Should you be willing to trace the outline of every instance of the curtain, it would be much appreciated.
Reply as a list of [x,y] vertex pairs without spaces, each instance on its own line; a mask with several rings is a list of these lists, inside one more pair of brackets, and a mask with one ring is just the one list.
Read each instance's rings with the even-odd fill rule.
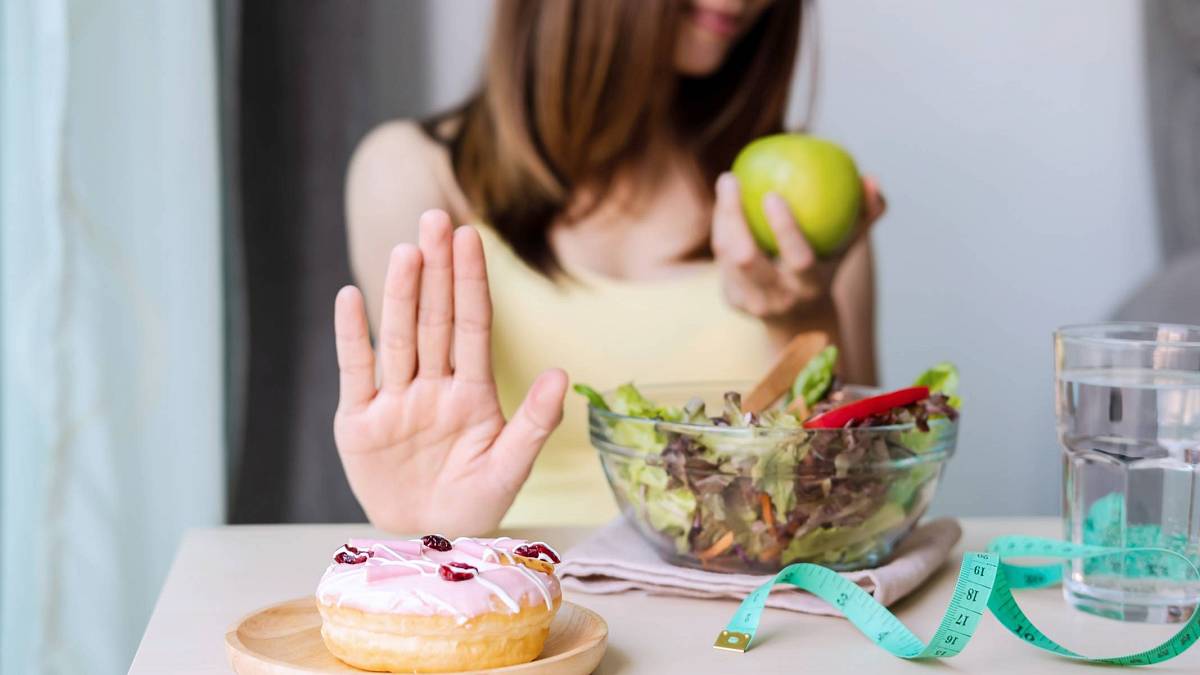
[[219,524],[223,518],[223,353],[217,124],[213,3],[202,0],[147,3],[140,0],[8,0],[1,4],[0,76],[0,253],[4,273],[0,282],[0,554],[4,565],[0,585],[0,671],[7,673],[117,673],[126,671],[184,528]]
[[236,523],[363,521],[364,516],[348,487],[332,439],[332,416],[337,402],[337,375],[332,328],[332,302],[339,287],[352,281],[347,258],[343,203],[344,174],[351,152],[363,135],[382,120],[425,113],[425,2],[306,0],[279,2],[220,0],[221,90],[227,226],[230,390],[229,407],[231,458],[230,520]]

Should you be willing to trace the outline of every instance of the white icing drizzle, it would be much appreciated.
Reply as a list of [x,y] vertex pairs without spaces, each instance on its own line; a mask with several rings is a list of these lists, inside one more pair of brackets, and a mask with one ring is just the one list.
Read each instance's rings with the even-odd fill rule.
[[443,608],[449,613],[457,617],[458,623],[464,623],[468,618],[466,615],[450,604],[439,598],[431,594],[418,590],[414,589],[414,594],[424,602]]
[[376,548],[380,549],[387,552],[393,556],[395,560],[404,560],[403,556],[396,551],[390,547],[386,545],[381,543],[377,543],[372,546],[372,551]]
[[487,588],[503,602],[509,609],[513,613],[519,613],[520,609],[519,605],[514,599],[495,584],[484,579],[478,572],[472,575],[473,580]]
[[553,603],[549,592],[548,585],[543,582],[537,575],[523,565],[519,564],[510,565],[511,568],[516,570],[531,580],[542,595],[547,609],[553,609]]
[[377,562],[378,566],[400,566],[417,569],[419,573],[423,574],[430,573],[430,567],[434,573],[438,569],[439,565],[433,561],[423,560],[407,560],[402,559],[398,560],[380,560]]

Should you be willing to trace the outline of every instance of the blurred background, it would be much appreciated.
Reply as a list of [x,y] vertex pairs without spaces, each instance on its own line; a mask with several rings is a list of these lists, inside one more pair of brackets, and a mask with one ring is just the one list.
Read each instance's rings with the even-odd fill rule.
[[[234,523],[349,521],[363,518],[341,473],[330,431],[337,393],[331,325],[333,293],[349,281],[342,200],[345,165],[360,136],[384,119],[427,115],[460,101],[476,82],[492,9],[488,1],[7,0],[0,9],[0,311],[0,542],[2,556],[0,672],[123,672],[131,658],[184,528]],[[1200,3],[1184,0],[1013,0],[999,4],[840,0],[819,3],[815,81],[800,67],[791,119],[800,122],[814,94],[810,129],[844,144],[886,189],[890,210],[875,230],[883,385],[908,382],[924,364],[950,359],[960,366],[967,407],[958,454],[934,508],[943,515],[1057,514],[1060,458],[1053,424],[1051,331],[1058,325],[1114,318],[1200,323]]]

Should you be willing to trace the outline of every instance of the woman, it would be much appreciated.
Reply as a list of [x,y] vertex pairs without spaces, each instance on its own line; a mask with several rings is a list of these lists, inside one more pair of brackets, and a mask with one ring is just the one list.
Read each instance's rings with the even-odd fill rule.
[[[616,513],[601,470],[586,440],[582,401],[570,406],[558,433],[568,376],[605,388],[624,381],[749,380],[765,370],[775,352],[801,329],[823,328],[840,337],[846,379],[874,384],[872,265],[868,241],[860,236],[840,260],[816,260],[778,195],[764,203],[782,252],[774,261],[759,252],[747,231],[735,178],[724,172],[739,149],[754,138],[781,130],[803,14],[800,0],[694,0],[690,2],[509,0],[498,4],[483,86],[462,108],[423,126],[397,121],[374,130],[360,145],[348,171],[347,204],[351,257],[364,292],[349,286],[339,294],[334,311],[342,389],[334,433],[350,484],[374,524],[393,531],[477,533],[505,524],[596,523]],[[868,180],[862,232],[884,209],[874,183]],[[368,333],[367,309],[377,329],[378,372]]]

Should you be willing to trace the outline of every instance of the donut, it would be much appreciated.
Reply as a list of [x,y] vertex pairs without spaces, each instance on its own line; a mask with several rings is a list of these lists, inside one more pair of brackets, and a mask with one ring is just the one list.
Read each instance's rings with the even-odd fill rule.
[[482,539],[461,537],[451,541],[436,534],[410,540],[352,539],[338,549],[317,587],[316,600],[322,619],[321,635],[328,651],[347,664],[364,670],[399,672],[453,672],[502,667],[532,661],[541,652],[552,620],[561,604],[561,592],[554,568],[560,556],[545,543],[506,538]]

